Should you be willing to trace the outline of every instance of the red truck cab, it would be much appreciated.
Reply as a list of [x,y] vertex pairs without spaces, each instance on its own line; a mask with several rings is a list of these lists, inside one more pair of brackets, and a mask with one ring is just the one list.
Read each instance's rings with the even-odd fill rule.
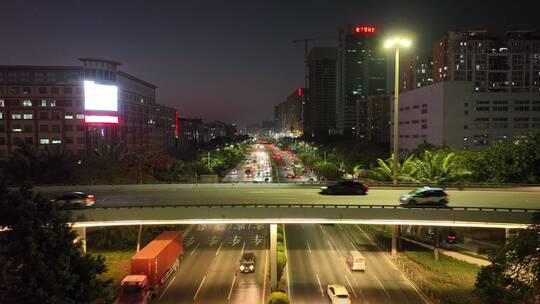
[[146,275],[127,275],[121,282],[119,294],[118,304],[146,303],[148,302],[151,296],[151,293],[149,288],[148,279]]
[[131,273],[124,278],[121,283],[118,300],[119,303],[130,304],[148,303],[153,296],[159,295],[162,290],[161,286],[174,274],[179,267],[179,260],[183,254],[182,237],[182,232],[176,231],[164,231],[131,258]]

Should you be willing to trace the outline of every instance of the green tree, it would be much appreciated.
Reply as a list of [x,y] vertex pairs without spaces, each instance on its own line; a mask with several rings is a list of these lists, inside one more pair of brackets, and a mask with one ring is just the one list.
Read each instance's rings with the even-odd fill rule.
[[414,159],[415,168],[413,177],[420,182],[431,183],[437,183],[460,182],[472,174],[471,172],[463,168],[463,164],[459,160],[456,153],[443,150],[434,150],[436,151],[425,150],[418,158]]
[[494,145],[484,152],[478,152],[478,154],[470,156],[468,164],[472,169],[476,180],[484,182],[509,183],[540,183],[540,133],[531,132],[524,135],[515,137],[513,141]]
[[267,303],[270,304],[289,304],[290,302],[286,293],[278,291],[276,291],[271,293],[270,298]]
[[74,243],[75,234],[67,224],[68,220],[68,215],[57,211],[52,203],[38,196],[34,196],[29,189],[23,187],[18,191],[10,191],[3,185],[0,190],[0,226],[8,229],[0,234],[0,291],[0,303],[90,303],[106,295],[106,288],[111,282],[102,280],[97,277],[106,271],[103,257],[84,254],[79,243]]
[[339,180],[341,179],[343,175],[343,171],[340,170],[338,166],[332,163],[325,163],[322,161],[318,161],[320,162],[316,162],[313,166],[313,168],[318,174],[318,175],[326,178],[326,180],[334,181]]
[[[378,167],[371,170],[367,173],[367,176],[372,179],[379,181],[393,181],[393,168],[394,158],[393,156],[385,161],[381,159],[377,159]],[[414,155],[406,156],[402,162],[398,162],[398,181],[403,182],[410,182],[414,183],[419,181],[415,177],[416,165]]]
[[535,223],[526,229],[518,230],[516,234],[508,239],[504,247],[493,254],[490,259],[491,265],[483,267],[477,276],[476,289],[481,298],[487,303],[499,304],[500,303],[540,303],[540,213],[535,213]]

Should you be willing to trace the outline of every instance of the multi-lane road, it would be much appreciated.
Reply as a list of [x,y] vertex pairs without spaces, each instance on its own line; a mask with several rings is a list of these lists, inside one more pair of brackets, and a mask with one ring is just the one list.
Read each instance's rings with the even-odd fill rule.
[[[327,303],[326,287],[330,284],[339,284],[346,287],[351,297],[353,303],[395,303],[414,304],[425,303],[423,298],[383,252],[379,251],[377,247],[370,241],[365,233],[356,225],[315,225],[298,224],[284,226],[287,244],[289,284],[289,295],[294,304]],[[351,250],[357,250],[362,252],[367,262],[366,271],[351,271],[346,262],[346,255]]]
[[[174,279],[170,281],[166,288],[159,298],[159,303],[235,303],[239,304],[252,303],[256,304],[264,302],[268,288],[268,225],[261,225],[236,224],[232,225],[197,225],[191,226],[191,230],[184,236],[184,256],[179,269]],[[242,253],[248,251],[255,253],[257,262],[253,273],[239,273],[239,263]]]
[[[288,270],[284,273],[288,278],[287,288],[292,303],[329,303],[326,290],[328,284],[340,284],[345,286],[350,294],[353,303],[425,303],[423,298],[412,285],[391,262],[386,253],[382,252],[370,241],[362,230],[356,225],[299,225],[285,225],[286,248],[288,259]],[[184,256],[177,274],[165,287],[157,302],[162,303],[228,303],[251,304],[265,303],[269,288],[268,226],[259,224],[249,225],[233,224],[235,225],[193,225],[184,238]],[[350,271],[345,262],[346,253],[350,250],[360,250],[367,260],[367,271],[357,272]],[[242,252],[254,252],[257,260],[254,273],[239,273],[239,262]]]

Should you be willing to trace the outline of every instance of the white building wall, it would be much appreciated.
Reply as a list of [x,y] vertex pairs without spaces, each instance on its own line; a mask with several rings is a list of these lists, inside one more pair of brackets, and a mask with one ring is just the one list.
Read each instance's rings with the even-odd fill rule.
[[474,92],[472,81],[445,81],[400,94],[399,104],[399,145],[401,153],[409,152],[422,143],[426,143],[458,149],[481,150],[492,144],[510,140],[515,136],[532,130],[540,132],[540,92]]

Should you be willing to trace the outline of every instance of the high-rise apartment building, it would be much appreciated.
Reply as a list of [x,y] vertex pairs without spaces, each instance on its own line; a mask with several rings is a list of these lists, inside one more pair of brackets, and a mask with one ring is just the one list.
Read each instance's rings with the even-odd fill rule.
[[380,39],[378,35],[378,29],[372,26],[347,26],[339,30],[338,40],[337,65],[336,126],[338,132],[361,139],[367,139],[369,131],[367,120],[367,104],[368,96],[386,95],[386,74],[387,74],[385,57],[382,53]]
[[302,115],[303,103],[307,94],[306,90],[303,88],[298,88],[291,93],[284,102],[278,104],[275,108],[274,116],[276,124],[275,125],[275,131],[279,133],[292,133],[296,135],[301,135],[303,130],[302,119]]
[[474,92],[540,92],[540,33],[533,31],[508,31],[504,33],[495,33],[484,30],[480,31],[451,31],[433,45],[433,71],[434,83],[446,80],[461,81],[472,81]]
[[403,76],[401,85],[400,90],[404,92],[429,85],[433,83],[433,78],[432,74],[433,68],[433,61],[431,56],[425,55],[413,55],[406,57],[403,63]]
[[336,60],[337,52],[336,48],[326,47],[315,47],[310,52],[308,58],[309,80],[309,91],[306,95],[310,98],[304,98],[304,134],[311,136],[325,136],[330,134],[331,130],[335,129],[336,93]]
[[[82,66],[30,66],[8,65],[0,66],[0,157],[4,158],[14,151],[19,143],[29,144],[41,149],[85,157],[93,150],[108,145],[118,145],[132,151],[165,151],[175,147],[176,117],[176,110],[156,103],[156,86],[143,80],[116,69],[121,64],[113,61],[88,58],[82,58]],[[96,86],[89,97],[90,91],[85,92],[87,86]]]

